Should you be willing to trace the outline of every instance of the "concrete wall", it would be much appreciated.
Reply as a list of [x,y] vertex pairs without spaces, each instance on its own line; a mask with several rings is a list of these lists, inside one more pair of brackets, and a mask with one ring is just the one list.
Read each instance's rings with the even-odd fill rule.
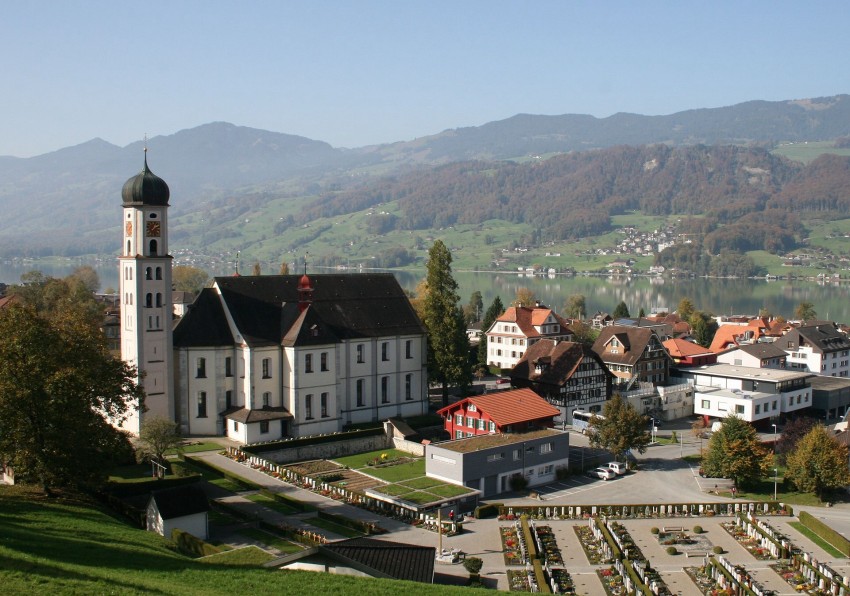
[[387,435],[378,435],[303,446],[296,446],[257,453],[258,456],[278,464],[283,464],[316,459],[330,459],[341,456],[383,449],[393,448],[394,444]]

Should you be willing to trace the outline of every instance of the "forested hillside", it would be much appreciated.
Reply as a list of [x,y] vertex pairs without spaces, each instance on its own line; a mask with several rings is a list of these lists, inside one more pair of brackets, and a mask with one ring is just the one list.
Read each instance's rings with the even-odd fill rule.
[[807,166],[776,156],[762,149],[733,146],[699,146],[675,148],[664,145],[624,147],[565,155],[527,163],[460,162],[372,182],[355,189],[321,196],[295,220],[302,225],[323,216],[353,213],[391,201],[398,201],[404,215],[382,217],[383,229],[425,230],[498,219],[516,223],[534,222],[543,237],[557,241],[609,232],[611,216],[635,210],[651,215],[685,215],[702,216],[683,222],[683,231],[701,234],[709,251],[764,249],[774,253],[791,248],[801,229],[798,214],[812,213],[837,218],[850,216],[850,158],[824,155]]

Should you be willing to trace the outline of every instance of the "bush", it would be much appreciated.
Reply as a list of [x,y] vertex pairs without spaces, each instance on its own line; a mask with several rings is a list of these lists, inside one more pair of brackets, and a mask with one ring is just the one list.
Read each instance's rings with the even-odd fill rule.
[[220,553],[221,549],[200,539],[189,533],[179,529],[173,529],[171,538],[176,544],[180,552],[188,556],[193,556],[199,557]]
[[564,466],[559,466],[555,471],[557,480],[564,480],[568,479],[570,475],[570,471],[568,467]]
[[713,553],[716,554],[723,554],[724,550],[721,546],[714,546],[712,550]]
[[503,503],[491,503],[489,504],[482,504],[477,507],[474,511],[474,516],[476,519],[480,519],[492,517],[496,517],[499,512],[499,508],[503,506]]
[[701,525],[695,525],[693,529],[693,532],[696,534],[702,534],[704,531]]
[[528,480],[520,474],[515,474],[510,477],[509,483],[512,491],[517,492],[522,490],[526,488],[528,484]]
[[472,575],[478,575],[483,565],[483,559],[476,557],[467,557],[463,563],[465,569]]
[[668,546],[666,550],[667,554],[670,555],[674,555],[678,554],[678,549],[674,546]]
[[660,531],[658,527],[652,527],[651,529],[651,533],[655,535],[658,535]]

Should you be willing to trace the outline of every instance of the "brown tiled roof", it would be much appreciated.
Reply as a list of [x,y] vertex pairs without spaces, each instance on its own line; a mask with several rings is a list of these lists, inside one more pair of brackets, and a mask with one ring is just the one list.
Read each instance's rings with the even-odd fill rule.
[[710,350],[690,341],[679,339],[671,339],[662,343],[670,355],[677,358],[682,358],[692,356],[703,355],[712,353]]
[[[607,364],[621,364],[629,366],[634,366],[643,354],[646,347],[652,338],[657,336],[651,328],[612,325],[602,329],[593,345],[593,349],[602,359]],[[605,347],[614,335],[626,349],[616,354],[605,352]]]
[[475,451],[508,445],[556,435],[563,434],[563,432],[552,429],[539,429],[537,430],[520,433],[500,433],[474,436],[465,438],[436,443],[435,446],[444,449],[460,453],[467,453]]
[[500,427],[561,415],[559,409],[550,404],[531,389],[524,388],[470,397],[440,409],[437,414],[444,415],[469,404],[474,404],[479,411],[485,413]]
[[[547,339],[543,339],[530,346],[522,358],[510,373],[511,377],[531,380],[552,385],[562,385],[573,375],[585,356],[595,359],[603,371],[608,372],[607,368],[597,354],[589,347],[581,343],[561,341],[557,342]],[[543,371],[537,372],[537,363],[544,363]]]

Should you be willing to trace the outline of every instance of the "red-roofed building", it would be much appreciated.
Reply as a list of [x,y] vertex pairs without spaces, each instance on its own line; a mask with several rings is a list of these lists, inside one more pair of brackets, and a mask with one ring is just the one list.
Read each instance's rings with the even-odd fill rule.
[[444,427],[452,439],[499,433],[518,433],[545,428],[550,428],[554,426],[553,418],[560,415],[559,409],[548,402],[530,389],[519,389],[470,397],[440,409],[437,413],[444,418]]
[[681,339],[671,339],[663,342],[664,347],[670,355],[673,361],[677,366],[684,367],[701,366],[710,364],[714,364],[717,360],[717,355],[708,349],[693,342]]
[[487,344],[487,364],[504,370],[512,369],[523,356],[529,346],[542,339],[551,339],[557,341],[573,341],[573,335],[567,320],[557,314],[553,310],[539,304],[532,307],[521,306],[509,307],[493,324],[486,332]]

